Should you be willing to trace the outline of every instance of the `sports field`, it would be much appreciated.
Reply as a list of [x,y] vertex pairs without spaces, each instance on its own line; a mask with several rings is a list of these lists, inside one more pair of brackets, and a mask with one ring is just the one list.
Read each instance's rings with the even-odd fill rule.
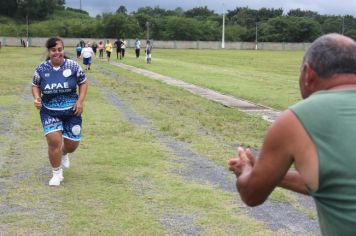
[[[274,108],[283,110],[300,99],[300,94],[298,88],[299,70],[303,55],[303,51],[260,51],[238,50],[163,50],[157,49],[153,53],[154,61],[151,65],[147,65],[141,60],[139,66],[171,77],[218,91],[232,96],[239,97]],[[125,59],[125,63],[138,67],[137,58],[130,57]]]
[[[50,172],[45,140],[42,133],[38,111],[33,107],[30,87],[33,70],[45,57],[45,48],[1,48],[0,56],[0,235],[313,235],[318,234],[315,210],[307,199],[280,189],[275,190],[268,202],[257,208],[247,208],[239,199],[235,191],[234,176],[228,172],[226,162],[234,153],[235,148],[240,145],[249,146],[258,149],[269,124],[260,117],[243,113],[149,78],[119,68],[104,61],[95,60],[92,69],[88,74],[90,86],[84,108],[82,144],[71,157],[72,167],[64,172],[65,181],[59,188],[48,187]],[[298,84],[298,72],[303,52],[298,52],[196,50],[153,50],[152,64],[146,65],[143,58],[135,59],[133,50],[128,49],[124,62],[198,85],[280,109],[284,109],[299,99]],[[67,48],[68,52],[74,53],[74,49]]]

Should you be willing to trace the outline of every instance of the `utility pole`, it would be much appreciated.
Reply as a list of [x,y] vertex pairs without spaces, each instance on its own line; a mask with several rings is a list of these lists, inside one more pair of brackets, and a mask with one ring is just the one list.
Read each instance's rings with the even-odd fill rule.
[[225,14],[224,3],[223,6],[223,14],[222,29],[222,39],[221,48],[224,49],[225,47]]
[[344,35],[345,25],[344,17],[345,18],[343,15],[342,20],[342,33],[341,31],[342,35]]
[[27,31],[26,36],[26,42],[25,43],[27,48],[29,45],[29,24],[28,13],[26,16],[26,30],[27,28],[26,33]]
[[149,40],[149,23],[150,22],[146,21],[147,33],[147,40]]
[[255,29],[255,50],[258,50],[258,22],[256,22]]
[[26,37],[28,40],[29,36],[29,26],[28,13],[26,16],[26,30],[27,34],[26,32]]
[[82,10],[82,0],[80,0],[80,10]]

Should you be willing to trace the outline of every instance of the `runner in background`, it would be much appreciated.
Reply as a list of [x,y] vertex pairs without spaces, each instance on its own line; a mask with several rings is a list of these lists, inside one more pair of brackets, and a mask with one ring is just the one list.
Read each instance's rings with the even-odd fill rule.
[[104,46],[102,41],[99,41],[98,45],[99,53],[99,59],[103,59]]
[[86,43],[84,48],[83,48],[81,52],[81,56],[83,59],[83,63],[86,67],[85,70],[90,70],[90,67],[92,63],[92,58],[94,55],[94,53],[91,47],[90,48],[90,43]]
[[134,44],[135,51],[136,57],[137,58],[139,58],[140,54],[140,50],[141,44],[140,40],[137,38],[136,37]]
[[107,39],[107,41],[105,45],[105,49],[107,56],[107,60],[109,63],[111,55],[113,48],[112,44],[111,44],[109,39]]
[[148,41],[147,39],[145,52],[146,58],[147,65],[148,64],[152,63],[151,62],[152,54],[151,56],[152,51],[152,47],[149,39]]

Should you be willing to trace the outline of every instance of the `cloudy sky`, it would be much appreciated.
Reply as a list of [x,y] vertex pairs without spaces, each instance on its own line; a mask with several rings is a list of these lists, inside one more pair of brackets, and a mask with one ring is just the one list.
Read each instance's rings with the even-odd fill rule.
[[285,13],[290,9],[294,9],[299,8],[305,10],[310,10],[318,12],[319,14],[338,15],[352,15],[356,17],[356,0],[66,0],[66,6],[79,9],[81,4],[83,10],[87,11],[92,16],[106,12],[115,12],[118,8],[121,5],[125,6],[129,12],[136,11],[139,7],[143,7],[147,6],[154,7],[158,6],[164,9],[174,9],[178,7],[181,7],[185,10],[191,9],[195,7],[207,6],[210,10],[214,10],[215,13],[222,13],[223,9],[228,10],[233,10],[237,7],[248,7],[254,9],[259,9],[263,7],[270,8],[282,8]]

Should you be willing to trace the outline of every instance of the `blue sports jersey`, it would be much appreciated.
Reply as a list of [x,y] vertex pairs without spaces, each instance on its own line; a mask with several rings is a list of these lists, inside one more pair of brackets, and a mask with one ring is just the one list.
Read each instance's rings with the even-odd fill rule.
[[66,110],[72,108],[76,102],[78,98],[77,92],[77,85],[84,83],[87,79],[83,71],[78,63],[70,59],[64,59],[64,63],[58,68],[54,68],[50,61],[46,61],[37,66],[34,73],[32,85],[39,87],[42,95],[41,99],[44,107],[50,110]]

